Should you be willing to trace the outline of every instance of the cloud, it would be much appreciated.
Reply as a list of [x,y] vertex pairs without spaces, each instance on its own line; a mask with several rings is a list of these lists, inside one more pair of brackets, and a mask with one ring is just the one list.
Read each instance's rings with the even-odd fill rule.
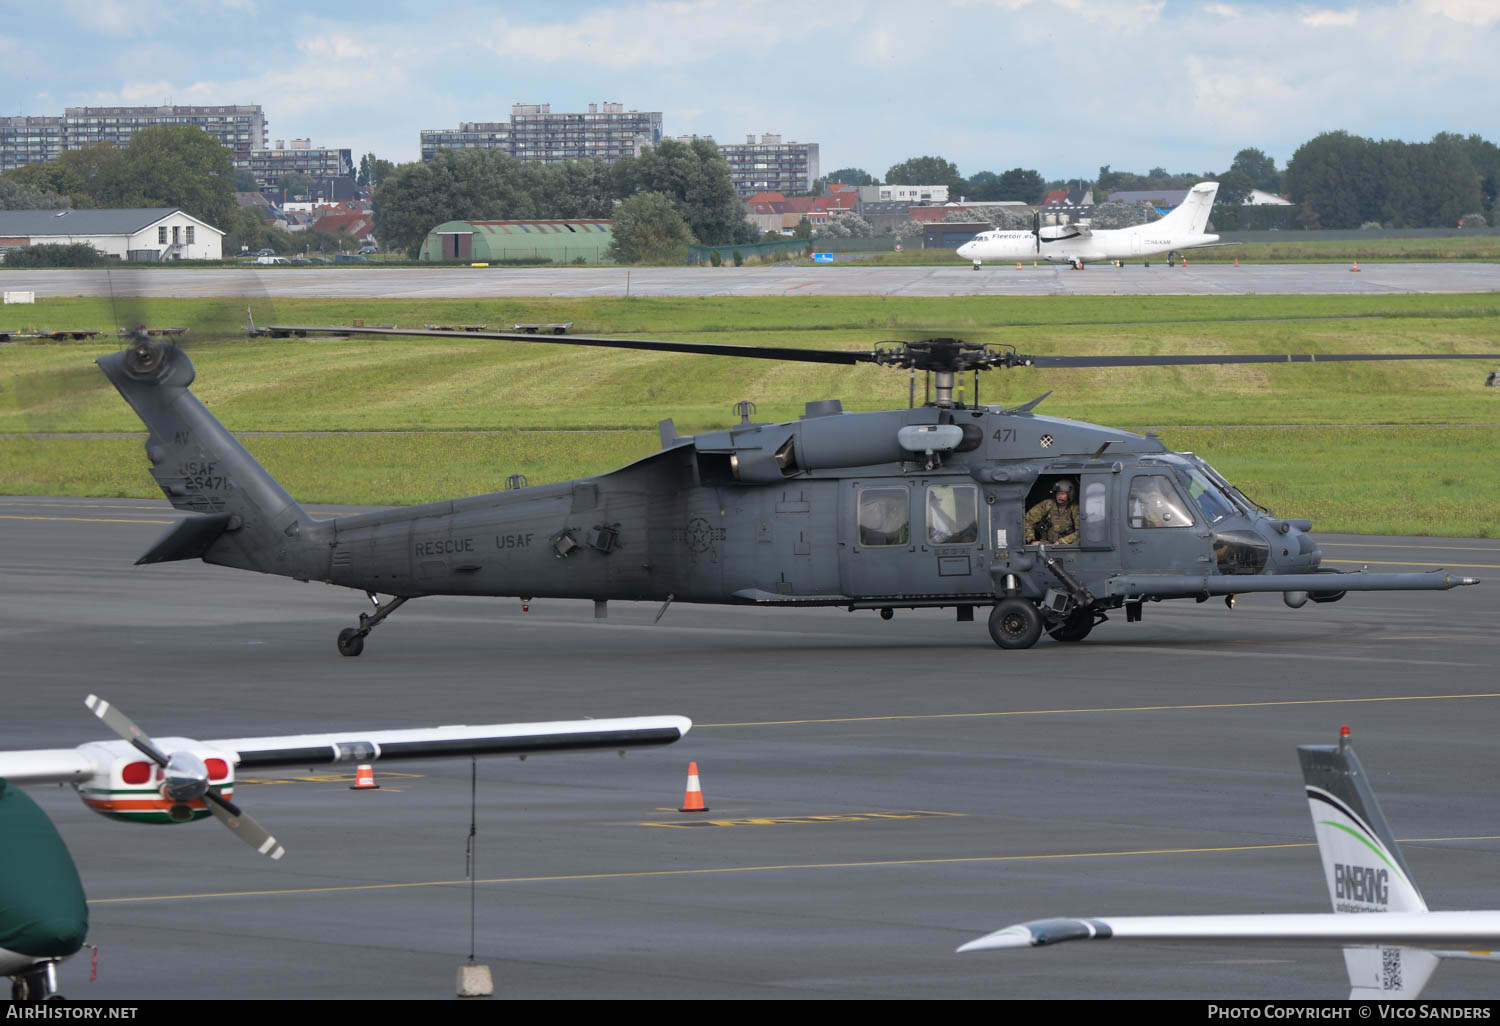
[[299,41],[298,49],[310,58],[329,59],[339,61],[361,61],[383,57],[380,47],[372,43],[343,34],[316,36]]
[[719,0],[655,0],[651,2],[591,10],[569,19],[527,25],[500,18],[483,35],[483,46],[510,61],[579,62],[611,69],[674,66],[687,62],[702,63],[731,53],[760,52],[779,43],[787,30],[803,33],[809,30],[806,20],[786,21],[781,11],[770,11],[764,0],[749,0],[732,6]]
[[1493,0],[1419,0],[1414,6],[1419,14],[1425,17],[1444,17],[1450,20],[1479,27],[1487,27],[1500,21],[1500,6]]
[[1161,0],[1133,0],[1129,3],[1122,0],[1052,0],[1069,14],[1093,23],[1111,26],[1122,29],[1139,29],[1158,22],[1166,4]]
[[1298,17],[1299,22],[1304,25],[1315,28],[1334,27],[1352,27],[1358,22],[1359,12],[1356,8],[1347,8],[1341,11],[1337,11],[1326,9],[1311,9],[1303,11]]

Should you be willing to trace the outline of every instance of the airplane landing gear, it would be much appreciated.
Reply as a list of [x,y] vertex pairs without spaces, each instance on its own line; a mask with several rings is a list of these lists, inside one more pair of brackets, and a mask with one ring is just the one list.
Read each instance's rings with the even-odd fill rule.
[[1079,271],[1084,270],[1084,261],[1080,258],[1072,258],[1070,262],[1072,269]]
[[1105,618],[1101,616],[1097,617],[1092,610],[1082,609],[1075,611],[1066,618],[1048,627],[1047,632],[1053,639],[1062,642],[1074,642],[1081,641],[1088,636],[1096,625]]
[[361,613],[359,617],[359,626],[343,629],[338,636],[337,646],[341,655],[348,657],[356,657],[362,653],[365,637],[387,617],[407,601],[410,596],[397,596],[389,603],[383,607],[379,605],[378,597],[372,592],[367,594],[377,610],[375,614]]
[[33,964],[12,975],[12,1001],[41,1001],[59,999],[56,961],[46,961]]
[[1044,626],[1042,616],[1035,605],[1027,599],[1015,597],[1003,599],[995,605],[989,619],[989,630],[994,641],[1001,648],[1014,650],[1030,648],[1038,641]]
[[977,259],[973,261],[973,270],[978,271],[981,269],[981,261]]

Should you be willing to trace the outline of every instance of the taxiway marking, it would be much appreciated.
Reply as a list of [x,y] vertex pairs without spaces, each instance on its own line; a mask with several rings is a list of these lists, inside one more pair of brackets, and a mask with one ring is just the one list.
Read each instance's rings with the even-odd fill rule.
[[865,822],[884,820],[905,820],[925,818],[964,817],[965,813],[926,811],[903,811],[899,812],[871,812],[803,815],[799,816],[774,816],[728,819],[701,819],[677,821],[658,821],[640,822],[641,826],[681,829],[685,828],[789,825],[818,825],[834,823]]
[[[1324,559],[1322,563],[1334,563],[1389,566],[1432,567],[1432,562],[1418,562],[1371,559],[1367,560],[1335,559]],[[1443,563],[1443,568],[1475,568],[1500,569],[1500,564]]]
[[1496,552],[1500,550],[1493,546],[1460,546],[1456,545],[1434,546],[1404,545],[1360,542],[1352,543],[1326,542],[1319,540],[1319,546],[1328,548],[1339,547],[1369,549],[1399,549],[1407,551],[1477,551]]
[[723,723],[694,723],[694,730],[718,728],[823,724],[912,720],[932,720],[1129,712],[1183,711],[1311,705],[1500,698],[1500,693],[1322,699],[1126,707],[1073,708],[930,714],[897,714],[876,716]]
[[94,522],[113,523],[151,524],[169,524],[175,521],[134,518],[69,517],[33,515],[29,516],[0,514],[0,519],[15,520],[50,521]]
[[[1147,849],[1097,852],[1073,852],[1020,855],[855,861],[847,862],[779,864],[634,871],[606,873],[511,877],[480,879],[473,883],[489,885],[566,882],[723,874],[968,864],[982,864],[1196,854],[1222,854],[1239,852],[1285,850],[1316,847],[1316,842],[1288,842],[1272,844],[1186,848]],[[210,892],[89,899],[87,904],[98,905],[233,898],[249,898],[441,887],[470,886],[471,880],[459,879],[243,891]],[[1467,837],[1403,838],[1399,843],[1463,842],[1500,840],[1500,834]]]

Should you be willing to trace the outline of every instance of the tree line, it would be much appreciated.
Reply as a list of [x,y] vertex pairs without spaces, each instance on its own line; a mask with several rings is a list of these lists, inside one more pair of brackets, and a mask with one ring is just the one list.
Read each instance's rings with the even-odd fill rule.
[[1017,201],[1032,204],[1040,203],[1047,190],[1058,185],[1046,182],[1036,170],[1016,168],[1001,173],[985,170],[967,178],[960,174],[956,165],[942,157],[923,156],[911,158],[887,169],[883,181],[877,180],[862,168],[854,167],[839,169],[820,179],[819,184],[845,184],[859,186],[884,185],[947,185],[950,200],[985,202]]
[[547,164],[518,160],[500,152],[466,149],[438,150],[431,160],[395,166],[380,179],[374,206],[377,233],[386,247],[416,253],[434,226],[456,220],[565,219],[616,219],[614,258],[629,261],[691,243],[718,245],[756,242],[760,233],[746,220],[747,206],[735,191],[729,169],[712,140],[696,138],[687,143],[669,140],[611,164],[593,160]]
[[[432,160],[396,165],[367,153],[360,162],[360,180],[376,185],[376,232],[388,248],[415,253],[435,225],[455,220],[610,218],[615,221],[615,260],[668,259],[686,244],[743,244],[758,240],[723,159],[711,139],[669,140],[609,165],[597,160],[552,164],[521,161],[491,150],[440,150]],[[1095,180],[1046,181],[1035,170],[981,171],[966,179],[952,162],[937,156],[914,157],[886,169],[885,184],[948,185],[950,196],[974,203],[1014,201],[1037,205],[1049,189],[1092,187],[1097,205],[1112,193],[1136,189],[1185,188],[1205,179],[1221,183],[1214,215],[1227,224],[1253,188],[1286,195],[1297,208],[1297,221],[1307,228],[1351,228],[1374,223],[1394,227],[1447,226],[1494,209],[1500,186],[1500,148],[1479,136],[1442,133],[1425,143],[1365,139],[1340,130],[1319,135],[1298,148],[1283,170],[1259,148],[1242,148],[1224,172],[1170,173],[1159,167],[1141,175],[1101,166]],[[124,149],[105,143],[63,152],[56,161],[19,167],[0,176],[0,209],[174,206],[227,231],[226,252],[245,246],[289,251],[296,243],[270,227],[257,210],[235,204],[237,177],[219,140],[193,125],[167,125],[142,129]],[[831,173],[818,183],[877,184],[865,170],[852,166]]]
[[1394,228],[1452,226],[1484,211],[1493,212],[1500,175],[1500,148],[1476,135],[1465,137],[1443,132],[1427,143],[1408,143],[1395,140],[1372,140],[1337,131],[1322,134],[1298,148],[1284,171],[1288,198],[1299,207],[1298,220],[1305,228],[1355,228],[1373,223]]

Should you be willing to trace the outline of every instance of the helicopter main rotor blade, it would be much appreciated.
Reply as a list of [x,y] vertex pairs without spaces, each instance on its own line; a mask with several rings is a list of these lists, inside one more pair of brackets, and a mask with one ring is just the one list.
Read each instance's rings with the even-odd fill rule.
[[274,860],[278,860],[285,854],[285,850],[265,828],[234,804],[211,789],[203,794],[205,804],[215,817],[250,847]]
[[387,328],[366,328],[342,326],[268,325],[262,330],[276,336],[312,334],[365,335],[453,339],[476,339],[667,352],[845,365],[876,362],[870,352],[770,347],[759,347],[724,344],[578,336],[549,336],[527,333]]
[[112,730],[150,758],[160,766],[165,767],[168,763],[168,757],[157,748],[151,738],[125,715],[105,700],[91,694],[86,699],[86,706]]
[[530,333],[336,326],[268,325],[260,331],[278,337],[318,334],[342,336],[360,335],[454,339],[459,338],[637,350],[853,366],[869,363],[891,367],[947,372],[1021,367],[1064,368],[1173,366],[1443,359],[1495,359],[1499,354],[1233,354],[1162,356],[1063,356],[1018,354],[1011,345],[989,345],[952,338],[930,338],[923,341],[886,340],[865,351],[815,349],[582,336],[544,336]]
[[1206,355],[1108,356],[1052,356],[1048,355],[1018,356],[1015,361],[1022,365],[1044,368],[1126,367],[1243,364],[1316,363],[1405,360],[1464,359],[1495,360],[1499,353],[1325,354],[1302,353],[1298,354],[1228,354]]

